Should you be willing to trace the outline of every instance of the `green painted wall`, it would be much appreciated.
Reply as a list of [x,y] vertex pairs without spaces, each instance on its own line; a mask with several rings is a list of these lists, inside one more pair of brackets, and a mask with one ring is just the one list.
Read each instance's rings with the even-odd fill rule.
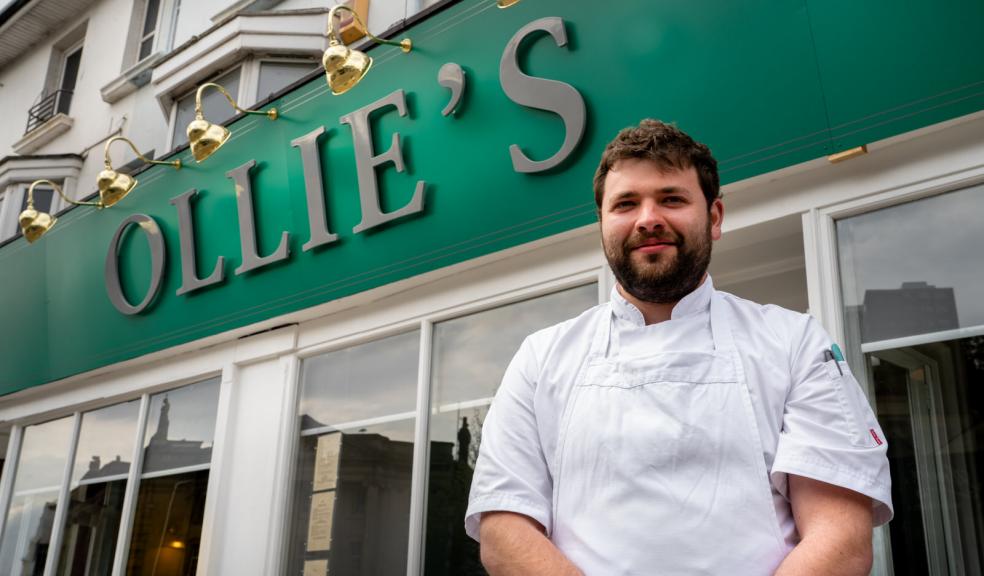
[[[139,174],[139,188],[111,210],[74,209],[62,216],[54,230],[33,246],[20,239],[0,249],[0,339],[0,393],[9,393],[304,308],[593,222],[595,218],[590,181],[600,151],[616,130],[647,116],[673,121],[714,149],[725,182],[736,181],[984,108],[984,38],[974,26],[984,20],[984,6],[978,1],[849,2],[840,0],[678,1],[623,0],[599,5],[565,0],[526,0],[506,11],[485,0],[461,2],[408,30],[416,48],[407,56],[388,46],[371,51],[377,62],[365,80],[348,94],[332,97],[321,76],[274,102],[284,116],[275,122],[250,115],[232,123],[233,140],[204,163],[196,166],[186,149],[178,154],[188,167],[178,172],[158,166]],[[563,138],[563,123],[554,114],[520,107],[506,98],[498,81],[499,59],[508,40],[524,24],[544,16],[563,16],[571,44],[560,49],[544,34],[524,45],[523,68],[529,74],[565,81],[578,89],[588,105],[588,127],[580,147],[564,165],[547,173],[528,175],[513,173],[507,147],[516,142],[534,160],[552,156]],[[397,89],[407,92],[409,115],[401,119],[393,109],[374,117],[377,152],[387,147],[391,132],[400,132],[408,171],[379,170],[385,208],[404,205],[417,179],[427,181],[425,212],[365,233],[351,233],[360,218],[351,132],[338,118]],[[119,222],[137,212],[153,216],[163,229],[169,257],[161,295],[144,314],[125,317],[109,304],[103,280],[104,256]],[[235,192],[225,172],[251,159],[257,160],[253,183],[261,255],[274,250],[284,229],[291,233],[291,257],[287,261],[238,277],[232,271],[240,262]],[[308,253],[300,250],[308,236],[300,153],[288,143],[321,125],[329,131],[322,148],[328,218],[340,241]],[[200,276],[210,273],[218,255],[226,256],[226,282],[185,296],[174,295],[181,282],[176,212],[168,200],[193,187],[201,191],[194,205]],[[121,256],[131,300],[138,301],[149,276],[146,242],[131,233]],[[465,103],[453,119],[441,116],[448,92],[435,81],[440,66],[455,61],[466,69],[468,84]]]

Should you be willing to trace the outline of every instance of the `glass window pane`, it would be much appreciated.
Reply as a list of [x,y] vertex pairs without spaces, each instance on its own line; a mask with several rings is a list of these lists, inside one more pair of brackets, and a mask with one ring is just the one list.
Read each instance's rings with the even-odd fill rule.
[[127,565],[127,574],[133,576],[183,576],[196,574],[201,538],[209,470],[193,472],[141,480],[137,509],[135,514]]
[[419,331],[414,331],[335,351],[305,360],[302,366],[300,411],[302,430],[400,414],[412,417],[416,404],[416,390],[419,341]]
[[857,375],[867,381],[871,401],[888,440],[888,454],[896,516],[875,543],[880,572],[897,574],[982,574],[984,564],[984,425],[984,320],[984,304],[979,297],[984,259],[977,248],[984,240],[976,212],[984,207],[984,186],[976,186],[837,221],[837,233],[848,358]]
[[154,40],[154,35],[150,35],[142,40],[140,43],[138,55],[138,62],[144,59],[151,54],[153,48]]
[[433,337],[432,400],[430,423],[430,453],[425,568],[426,575],[486,574],[478,557],[478,545],[464,533],[464,518],[472,474],[480,443],[482,422],[507,366],[527,335],[540,329],[573,317],[598,303],[597,283],[583,286],[435,324]]
[[144,25],[142,31],[142,35],[144,36],[156,30],[158,16],[160,5],[160,0],[147,0],[145,14]]
[[318,64],[314,62],[262,62],[260,66],[257,96],[258,101],[263,100],[275,93],[319,68]]
[[18,467],[15,478],[13,495],[0,548],[0,574],[13,574],[16,562],[23,574],[33,574],[43,569],[48,550],[59,489],[64,476],[68,450],[73,428],[73,417],[66,417],[58,420],[26,427],[24,431]]
[[311,431],[301,437],[288,558],[287,574],[299,574],[307,569],[322,573],[358,575],[397,574],[406,572],[419,344],[419,331],[413,331],[305,360],[302,367],[301,426]]
[[140,400],[135,400],[88,412],[83,414],[70,487],[69,501],[58,571],[62,575],[110,575],[122,510],[123,499],[136,435]]
[[80,481],[89,482],[102,478],[124,476],[129,472],[131,458],[137,430],[138,413],[140,401],[134,400],[129,402],[118,404],[83,414],[71,482],[73,489]]
[[[234,116],[236,112],[222,94],[214,89],[206,89],[202,98],[202,107],[205,118],[209,121],[216,124],[223,124]],[[173,128],[173,136],[172,147],[177,147],[187,142],[186,130],[188,125],[195,117],[195,92],[194,90],[177,101],[177,108]],[[226,74],[215,79],[207,80],[223,86],[236,100],[239,89],[241,68],[238,67]]]
[[984,252],[978,248],[984,244],[984,229],[979,225],[980,215],[984,209],[984,185],[972,187],[844,219],[836,222],[846,330],[852,334],[856,333],[861,342],[871,342],[973,326],[984,326],[984,299],[980,298],[980,287],[984,281]]
[[210,463],[214,432],[215,419],[217,408],[220,378],[215,378],[151,396],[144,442],[143,474]]
[[107,576],[111,574],[121,515],[126,484],[126,479],[109,482],[101,482],[79,486],[71,491],[59,563],[58,574],[62,576]]

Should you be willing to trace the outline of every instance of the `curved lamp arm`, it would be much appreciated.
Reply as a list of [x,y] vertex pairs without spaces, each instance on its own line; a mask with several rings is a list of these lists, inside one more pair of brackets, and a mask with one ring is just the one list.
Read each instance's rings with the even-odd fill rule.
[[227,91],[221,86],[215,83],[205,83],[198,87],[196,94],[195,109],[196,119],[204,119],[202,108],[202,94],[206,87],[213,87],[226,97],[230,104],[236,111],[247,114],[264,115],[273,120],[278,119],[278,113],[276,108],[271,108],[267,111],[249,110],[239,107],[235,101]]
[[49,180],[45,179],[42,179],[32,182],[28,190],[28,201],[27,208],[34,210],[33,199],[33,192],[36,186],[40,184],[47,184],[54,190],[67,202],[74,205],[81,205],[94,206],[100,208],[104,207],[101,202],[95,202],[75,201],[67,197],[62,190],[60,186]]
[[410,52],[412,48],[412,43],[409,38],[405,38],[399,42],[390,41],[379,38],[371,33],[363,22],[358,14],[351,8],[345,5],[336,5],[330,10],[328,18],[328,26],[325,34],[328,38],[331,44],[339,44],[340,42],[334,29],[335,14],[340,10],[351,13],[357,25],[365,34],[378,43],[395,46],[399,46],[404,53]]
[[181,160],[165,161],[159,161],[150,159],[141,154],[132,141],[125,137],[121,136],[115,136],[106,142],[104,149],[104,162],[106,170],[113,170],[109,153],[110,145],[116,141],[122,141],[127,143],[139,159],[149,164],[168,165],[172,166],[176,169],[180,169],[182,166]]

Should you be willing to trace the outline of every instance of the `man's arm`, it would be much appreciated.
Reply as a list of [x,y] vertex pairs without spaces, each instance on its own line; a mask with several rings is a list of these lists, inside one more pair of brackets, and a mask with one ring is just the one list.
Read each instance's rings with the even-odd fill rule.
[[510,512],[487,512],[482,515],[480,523],[480,546],[482,563],[491,576],[581,576],[581,572],[561,553],[545,535],[543,527],[536,521],[524,515]]
[[775,576],[825,575],[832,576],[860,576],[869,574],[872,562],[872,506],[870,498],[850,490],[801,476],[790,474],[788,478],[790,503],[801,540],[779,567]]

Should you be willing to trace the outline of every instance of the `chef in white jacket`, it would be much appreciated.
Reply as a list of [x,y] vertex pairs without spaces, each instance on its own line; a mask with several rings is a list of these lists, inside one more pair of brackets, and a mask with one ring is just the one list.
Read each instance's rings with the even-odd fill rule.
[[604,251],[618,283],[607,303],[528,337],[510,364],[486,419],[465,522],[468,534],[480,541],[483,563],[493,576],[702,574],[753,575],[862,575],[871,570],[871,529],[893,517],[886,440],[864,396],[835,343],[812,317],[773,306],[763,306],[716,290],[707,272],[713,241],[720,238],[723,213],[716,163],[709,150],[672,125],[648,119],[624,130],[606,148],[594,180]]

